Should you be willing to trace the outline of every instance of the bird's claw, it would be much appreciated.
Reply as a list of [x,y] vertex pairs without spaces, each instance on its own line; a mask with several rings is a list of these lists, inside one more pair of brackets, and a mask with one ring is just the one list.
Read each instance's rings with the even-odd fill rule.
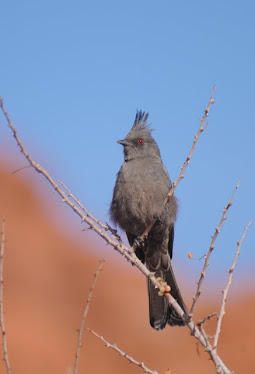
[[136,248],[139,247],[143,247],[144,245],[144,239],[141,237],[136,237],[134,240],[134,244]]

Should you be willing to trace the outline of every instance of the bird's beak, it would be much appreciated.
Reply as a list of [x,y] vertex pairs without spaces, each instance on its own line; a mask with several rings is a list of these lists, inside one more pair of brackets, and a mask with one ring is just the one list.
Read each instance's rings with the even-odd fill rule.
[[123,140],[119,140],[118,142],[117,140],[117,143],[122,145],[125,146],[131,145],[131,143],[127,141]]

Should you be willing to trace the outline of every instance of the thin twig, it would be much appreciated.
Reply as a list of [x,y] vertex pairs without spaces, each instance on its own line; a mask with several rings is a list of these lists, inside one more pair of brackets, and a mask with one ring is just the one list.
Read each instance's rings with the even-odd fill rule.
[[81,322],[78,332],[78,343],[75,358],[75,374],[78,374],[78,369],[80,353],[81,348],[82,344],[82,338],[83,330],[85,322],[89,309],[90,303],[95,285],[98,277],[103,265],[104,261],[105,260],[100,260],[98,268],[95,274],[94,273],[94,278],[91,286],[84,311]]
[[[210,344],[207,336],[202,329],[202,331],[199,330],[192,319],[189,319],[186,323],[187,326],[190,330],[192,335],[197,339],[203,347],[204,349],[209,355],[215,366],[217,374],[233,374],[226,366],[219,356],[213,349],[212,345]],[[170,293],[166,293],[165,296],[168,300],[169,305],[173,307],[175,309],[179,316],[185,320],[185,315],[181,308],[177,302],[171,295]]]
[[[2,98],[0,101],[0,106],[16,141],[21,151],[36,171],[44,175],[49,182],[60,196],[63,202],[73,209],[74,212],[84,221],[88,224],[90,228],[96,232],[105,242],[109,244],[129,261],[133,265],[137,267],[156,287],[160,287],[159,283],[152,272],[150,272],[142,262],[137,257],[132,249],[127,247],[120,241],[109,236],[96,225],[94,221],[85,215],[68,197],[65,193],[54,180],[45,169],[44,169],[37,163],[33,159],[28,153],[19,138],[17,132],[10,119],[4,107]],[[206,340],[190,317],[186,325],[190,330],[192,334],[207,351],[215,366],[218,374],[230,374],[231,372],[226,366],[216,352],[214,352],[211,345],[208,345]],[[176,301],[169,293],[165,293],[165,296],[168,300],[169,305],[173,306],[180,317],[184,319],[186,317],[184,312]]]
[[253,220],[251,220],[247,225],[244,230],[241,240],[237,242],[237,247],[235,256],[232,264],[229,270],[229,274],[228,281],[226,287],[223,292],[223,296],[222,301],[220,312],[217,321],[216,331],[215,333],[213,345],[213,348],[216,352],[219,337],[221,330],[221,326],[223,317],[225,314],[225,308],[228,292],[232,282],[233,273],[237,262],[237,259],[240,253],[240,249],[243,241],[246,235],[246,233],[249,227]]
[[88,328],[89,331],[102,341],[104,342],[105,346],[114,350],[118,352],[120,355],[121,356],[125,358],[131,363],[141,368],[142,368],[145,373],[154,374],[158,374],[158,372],[154,370],[152,370],[145,366],[145,364],[136,360],[131,356],[126,353],[119,348],[118,348],[116,344],[112,344],[105,340],[103,336],[98,335],[97,333],[92,330]]
[[214,102],[214,98],[213,98],[216,88],[214,85],[207,108],[204,110],[204,114],[201,120],[200,125],[198,132],[195,136],[192,146],[188,155],[181,169],[180,173],[178,177],[173,183],[173,185],[167,196],[165,200],[165,204],[167,203],[173,194],[176,188],[179,183],[184,177],[184,173],[189,163],[196,146],[199,138],[202,132],[204,131],[205,127],[204,125],[207,118],[208,117],[211,106]]
[[208,315],[201,320],[197,322],[197,325],[200,326],[206,322],[207,321],[211,319],[218,314],[215,312],[214,312],[212,313],[209,315]]
[[3,299],[3,267],[4,261],[5,231],[5,219],[6,218],[2,217],[1,238],[0,262],[0,321],[2,333],[3,347],[4,359],[6,367],[7,374],[11,374],[11,367],[9,361],[7,347],[6,329],[5,328],[4,318]]
[[30,168],[31,166],[32,165],[28,165],[21,167],[15,170],[10,174],[14,175],[15,173],[19,173],[18,172],[27,168]]
[[226,214],[228,210],[233,203],[233,199],[238,188],[240,183],[240,180],[239,180],[233,192],[230,200],[226,206],[224,207],[222,215],[219,223],[215,230],[215,232],[212,238],[208,252],[206,256],[205,255],[205,260],[203,268],[197,286],[196,294],[193,298],[193,302],[190,311],[189,316],[192,316],[194,312],[198,299],[201,294],[201,289],[203,281],[207,268],[209,265],[209,259],[211,254],[215,247],[215,242],[217,238],[223,223],[227,218]]
[[[196,147],[199,138],[203,131],[204,131],[205,127],[204,125],[207,118],[208,117],[211,106],[214,102],[214,98],[213,98],[216,88],[214,85],[207,108],[204,110],[204,114],[201,120],[199,129],[196,135],[195,135],[193,143],[188,155],[183,165],[182,165],[180,173],[177,179],[174,181],[170,190],[164,201],[165,205],[173,195],[175,190],[177,187],[179,183],[184,177],[184,173],[190,161],[192,155]],[[140,241],[143,241],[148,235],[150,231],[154,225],[156,221],[155,219],[148,227],[147,227],[141,237],[140,236]],[[139,241],[138,239],[138,242],[134,243],[133,248],[133,250],[135,250]]]
[[114,238],[114,239],[121,240],[121,239],[117,233],[117,232],[115,233],[116,230],[114,230],[107,224],[102,223],[102,222],[91,214],[81,203],[73,194],[70,190],[66,185],[65,183],[60,180],[59,179],[59,183],[65,188],[67,192],[69,197],[74,200],[77,205],[85,212],[85,214],[103,229],[106,231],[110,231]]
[[200,324],[202,325],[199,325],[199,329],[207,344],[207,348],[204,349],[207,350],[208,350],[208,347],[210,343],[209,342],[209,338],[204,328],[204,324]]
[[[209,337],[206,332],[204,326],[205,322],[209,320],[218,314],[215,312],[211,313],[213,314],[208,315],[201,320],[197,322],[197,326],[198,326],[200,331],[207,343],[207,346],[209,346]],[[198,352],[199,354],[199,351]]]

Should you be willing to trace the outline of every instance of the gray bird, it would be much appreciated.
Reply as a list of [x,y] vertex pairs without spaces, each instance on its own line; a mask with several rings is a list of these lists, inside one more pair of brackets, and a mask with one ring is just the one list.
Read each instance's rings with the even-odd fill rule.
[[[130,245],[134,244],[144,232],[148,225],[155,221],[154,225],[143,243],[138,245],[135,253],[151,272],[155,272],[155,277],[161,277],[171,288],[171,294],[187,314],[187,309],[180,293],[173,271],[171,261],[173,251],[174,227],[177,211],[177,202],[173,195],[165,205],[164,201],[171,188],[171,181],[161,159],[159,148],[151,134],[151,130],[147,123],[148,113],[137,111],[134,124],[124,140],[117,141],[124,146],[124,161],[118,173],[110,209],[111,220],[125,231]],[[177,325],[181,326],[185,324],[174,309],[170,307],[165,297],[160,297],[154,285],[148,279],[149,309],[150,325],[157,330],[163,329],[167,323],[172,326]]]

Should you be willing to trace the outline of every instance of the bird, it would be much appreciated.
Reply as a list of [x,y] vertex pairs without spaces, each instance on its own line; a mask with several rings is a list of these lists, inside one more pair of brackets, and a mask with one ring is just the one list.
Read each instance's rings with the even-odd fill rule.
[[[110,219],[125,232],[130,246],[136,245],[135,254],[156,277],[170,286],[170,293],[178,303],[187,315],[187,309],[179,289],[173,270],[171,261],[173,253],[174,228],[177,212],[177,200],[173,194],[166,203],[166,198],[172,186],[168,173],[162,161],[159,148],[151,134],[152,130],[148,122],[149,113],[138,110],[132,127],[124,139],[117,142],[124,147],[124,161],[117,175],[116,181],[110,206]],[[151,281],[147,278],[147,284],[149,300],[149,314],[150,324],[154,329],[159,331],[165,328],[167,324],[173,326],[185,326],[185,321],[178,314],[165,297],[159,296],[159,291]],[[140,240],[146,228],[154,223],[145,240]]]

